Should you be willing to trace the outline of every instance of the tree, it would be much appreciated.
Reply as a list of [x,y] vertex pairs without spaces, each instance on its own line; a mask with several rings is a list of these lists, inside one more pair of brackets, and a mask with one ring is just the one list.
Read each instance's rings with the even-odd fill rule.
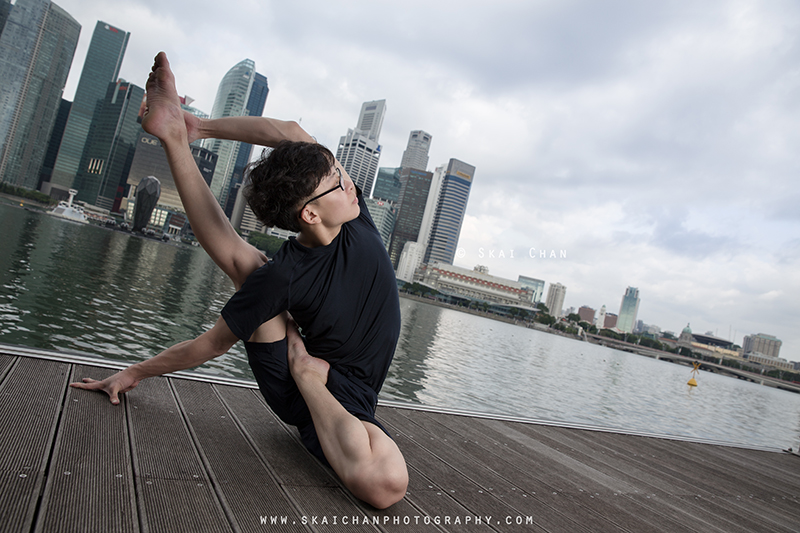
[[545,313],[549,314],[549,308],[543,303],[541,302],[536,304],[536,307]]
[[580,322],[581,318],[577,313],[571,313],[566,316],[567,320],[571,322],[576,323]]
[[285,241],[286,240],[255,231],[250,233],[248,240],[249,243],[258,249],[264,252],[267,256],[272,257],[278,251]]

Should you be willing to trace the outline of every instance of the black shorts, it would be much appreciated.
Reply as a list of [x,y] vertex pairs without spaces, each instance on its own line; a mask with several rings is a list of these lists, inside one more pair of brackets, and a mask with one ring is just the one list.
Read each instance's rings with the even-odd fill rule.
[[[289,370],[287,355],[287,343],[284,339],[273,343],[244,342],[249,363],[261,392],[267,403],[276,415],[285,423],[297,427],[303,443],[310,452],[327,465],[309,410]],[[374,424],[391,437],[387,431],[374,417],[377,400],[375,391],[350,374],[346,375],[331,366],[326,387],[348,412],[360,420]]]

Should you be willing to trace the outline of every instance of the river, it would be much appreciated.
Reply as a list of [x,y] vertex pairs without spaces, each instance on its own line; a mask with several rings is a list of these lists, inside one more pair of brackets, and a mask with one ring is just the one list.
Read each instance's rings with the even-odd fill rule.
[[[796,448],[800,442],[800,395],[706,372],[699,374],[697,388],[688,387],[689,368],[423,303],[401,298],[402,330],[395,358],[380,397],[425,405],[574,424],[603,426],[627,431],[680,436],[757,446]],[[109,359],[134,362],[154,355],[170,345],[196,336],[212,325],[234,287],[201,248],[164,243],[93,226],[77,224],[6,204],[0,204],[0,342],[81,353]],[[241,343],[229,352],[197,369],[201,372],[252,380]]]

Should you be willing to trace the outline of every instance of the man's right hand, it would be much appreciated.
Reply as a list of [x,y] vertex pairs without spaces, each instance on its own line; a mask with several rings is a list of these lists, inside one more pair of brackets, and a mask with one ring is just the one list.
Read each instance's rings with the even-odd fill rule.
[[91,378],[83,378],[82,382],[75,382],[70,384],[71,387],[87,390],[103,391],[108,395],[112,404],[117,405],[120,403],[118,395],[129,391],[136,387],[141,379],[134,377],[130,367],[129,367],[101,381],[98,381]]

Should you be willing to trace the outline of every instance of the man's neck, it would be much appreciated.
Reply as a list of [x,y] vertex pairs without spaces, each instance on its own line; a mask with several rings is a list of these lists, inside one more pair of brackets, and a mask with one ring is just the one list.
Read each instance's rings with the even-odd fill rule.
[[325,227],[321,224],[305,225],[297,235],[297,241],[302,245],[308,248],[314,248],[322,246],[326,246],[332,242],[341,231],[341,225],[333,227]]

